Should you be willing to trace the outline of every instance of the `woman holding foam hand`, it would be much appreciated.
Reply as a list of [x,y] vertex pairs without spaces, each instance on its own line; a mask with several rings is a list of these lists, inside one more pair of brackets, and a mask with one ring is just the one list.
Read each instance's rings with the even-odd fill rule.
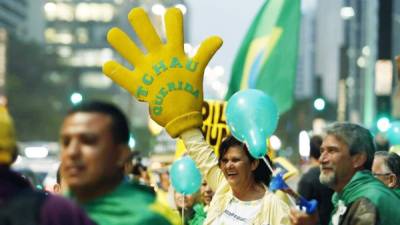
[[190,59],[183,51],[183,16],[179,9],[175,8],[168,9],[165,15],[166,33],[166,44],[161,41],[144,10],[136,7],[130,12],[128,17],[139,38],[148,51],[146,55],[137,46],[124,32],[117,28],[112,28],[107,35],[108,42],[127,60],[135,67],[132,71],[113,61],[106,62],[103,67],[103,72],[121,86],[127,90],[140,101],[148,101],[151,118],[165,128],[172,138],[180,136],[183,140],[190,156],[195,160],[204,177],[215,193],[204,224],[216,225],[221,224],[267,224],[272,225],[289,224],[289,208],[285,203],[268,190],[267,186],[271,175],[265,164],[251,157],[245,145],[231,136],[224,140],[219,150],[219,158],[217,159],[211,147],[206,143],[200,130],[202,123],[201,107],[203,100],[203,90],[202,86],[204,70],[210,59],[221,45],[223,41],[218,37],[210,37],[203,42],[194,57]]

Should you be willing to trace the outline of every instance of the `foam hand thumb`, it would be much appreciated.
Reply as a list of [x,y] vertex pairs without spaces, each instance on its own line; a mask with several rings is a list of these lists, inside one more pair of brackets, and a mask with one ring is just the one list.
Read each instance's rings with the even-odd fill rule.
[[107,35],[107,39],[111,46],[125,58],[135,68],[131,70],[114,61],[108,61],[103,66],[103,72],[119,85],[128,91],[140,101],[145,101],[149,103],[149,109],[151,118],[165,128],[172,137],[176,137],[186,130],[195,127],[201,127],[202,123],[201,107],[203,100],[203,76],[205,68],[211,58],[222,44],[222,40],[216,36],[205,39],[192,59],[184,53],[183,44],[183,17],[181,11],[175,7],[167,10],[165,15],[166,33],[166,44],[162,42],[151,23],[145,11],[140,8],[134,8],[129,14],[128,18],[137,35],[148,51],[147,54],[143,53],[131,39],[120,28],[112,28]]

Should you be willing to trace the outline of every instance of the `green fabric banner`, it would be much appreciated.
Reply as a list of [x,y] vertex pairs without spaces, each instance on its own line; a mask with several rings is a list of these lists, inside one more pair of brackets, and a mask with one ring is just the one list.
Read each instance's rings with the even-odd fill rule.
[[226,97],[227,100],[236,92],[243,89],[253,88],[261,90],[265,92],[274,99],[278,107],[280,113],[287,111],[292,105],[293,101],[295,78],[297,67],[298,43],[299,37],[300,15],[300,0],[270,0],[265,2],[252,23],[235,59],[232,68],[231,79]]

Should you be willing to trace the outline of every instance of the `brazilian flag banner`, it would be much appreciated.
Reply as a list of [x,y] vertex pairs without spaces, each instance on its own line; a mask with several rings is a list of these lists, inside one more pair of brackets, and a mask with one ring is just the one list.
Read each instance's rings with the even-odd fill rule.
[[227,100],[237,91],[250,88],[262,90],[274,99],[281,114],[290,109],[293,103],[294,89],[297,67],[298,43],[299,37],[300,15],[300,0],[268,0],[263,5],[251,25],[235,59],[232,68],[231,79],[226,97]]

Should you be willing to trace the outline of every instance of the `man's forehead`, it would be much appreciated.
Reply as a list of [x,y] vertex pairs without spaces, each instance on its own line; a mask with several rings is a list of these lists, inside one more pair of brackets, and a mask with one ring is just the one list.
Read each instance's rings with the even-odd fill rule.
[[374,164],[378,165],[379,164],[380,165],[383,161],[381,157],[380,156],[376,156],[375,154],[374,159]]
[[99,112],[77,112],[72,114],[71,114],[66,117],[66,120],[71,119],[75,121],[89,121],[101,119],[102,120],[111,120],[110,116],[106,114]]
[[336,136],[332,134],[328,134],[323,140],[321,147],[338,147],[347,146],[341,139]]
[[102,130],[108,128],[111,122],[111,118],[107,115],[102,113],[92,112],[78,112],[70,115],[65,118],[63,125],[63,130],[70,129],[93,129]]
[[383,156],[375,155],[374,158],[374,164],[381,166],[384,164],[384,157]]

